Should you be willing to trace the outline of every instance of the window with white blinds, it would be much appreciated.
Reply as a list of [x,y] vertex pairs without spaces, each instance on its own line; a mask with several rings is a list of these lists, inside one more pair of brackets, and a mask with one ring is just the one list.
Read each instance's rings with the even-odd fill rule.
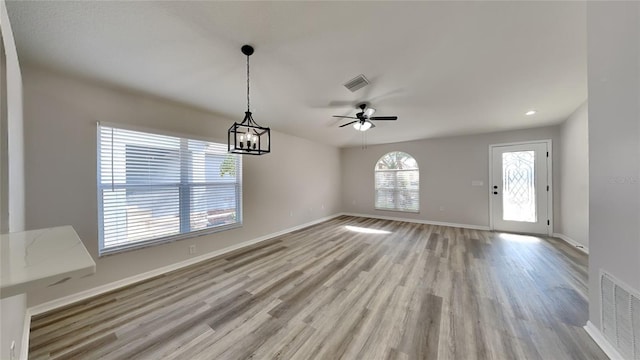
[[101,255],[204,234],[240,226],[242,222],[242,165],[241,156],[227,153],[227,145],[199,140],[129,130],[110,126],[98,125],[98,189],[99,251]]
[[387,210],[411,212],[419,212],[419,169],[416,160],[409,154],[402,152],[390,152],[381,157],[376,164],[375,171],[375,208],[381,210]]

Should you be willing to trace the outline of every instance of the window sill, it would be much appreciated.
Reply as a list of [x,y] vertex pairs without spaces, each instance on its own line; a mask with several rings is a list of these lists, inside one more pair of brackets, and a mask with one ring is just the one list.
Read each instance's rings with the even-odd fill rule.
[[378,208],[374,208],[375,210],[384,211],[394,212],[409,213],[419,214],[421,212],[418,210],[408,210],[396,209]]
[[181,240],[197,238],[198,237],[205,236],[224,231],[239,228],[243,226],[242,222],[238,222],[238,223],[207,229],[171,236],[149,240],[148,241],[138,242],[131,244],[99,250],[99,256],[100,258],[126,252],[150,247],[169,243]]

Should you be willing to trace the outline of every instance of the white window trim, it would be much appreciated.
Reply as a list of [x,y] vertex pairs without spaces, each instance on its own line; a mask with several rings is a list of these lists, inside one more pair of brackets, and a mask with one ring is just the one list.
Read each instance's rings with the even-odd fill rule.
[[405,213],[420,213],[420,183],[418,183],[418,187],[417,191],[418,195],[418,208],[417,210],[398,208],[382,208],[377,206],[377,193],[379,189],[394,190],[394,197],[400,191],[397,187],[389,188],[378,188],[375,181],[376,173],[381,172],[395,172],[393,173],[412,171],[417,171],[420,179],[420,170],[418,165],[415,169],[377,169],[377,165],[383,157],[390,153],[401,152],[406,154],[413,158],[417,165],[417,160],[410,154],[404,151],[396,151],[391,151],[387,152],[377,159],[374,168],[374,209],[380,211],[402,212]]
[[205,137],[188,134],[152,129],[133,125],[107,122],[97,122],[96,125],[96,174],[97,186],[96,191],[98,203],[98,238],[99,242],[98,253],[99,257],[112,255],[123,252],[145,248],[168,243],[180,240],[198,237],[242,227],[243,225],[243,199],[242,158],[240,158],[240,169],[238,182],[240,187],[239,193],[236,199],[237,219],[236,223],[230,224],[168,236],[161,237],[129,244],[120,245],[106,249],[104,248],[103,227],[103,197],[101,196],[100,171],[100,127],[111,127],[121,129],[175,137],[221,144],[226,144],[226,140]]

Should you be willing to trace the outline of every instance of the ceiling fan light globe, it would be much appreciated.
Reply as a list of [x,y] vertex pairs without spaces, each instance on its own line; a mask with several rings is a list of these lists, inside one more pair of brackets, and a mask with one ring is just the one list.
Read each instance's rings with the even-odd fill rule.
[[376,109],[372,108],[367,108],[364,112],[364,116],[369,117],[373,115],[376,111]]
[[354,124],[354,128],[357,130],[361,131],[365,131],[372,127],[370,122],[366,122],[362,123],[359,122]]

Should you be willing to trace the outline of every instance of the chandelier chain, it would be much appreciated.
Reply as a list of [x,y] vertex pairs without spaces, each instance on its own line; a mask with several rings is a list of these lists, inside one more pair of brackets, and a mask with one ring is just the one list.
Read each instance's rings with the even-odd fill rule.
[[250,79],[249,60],[249,55],[247,55],[247,110],[249,113],[250,109]]

